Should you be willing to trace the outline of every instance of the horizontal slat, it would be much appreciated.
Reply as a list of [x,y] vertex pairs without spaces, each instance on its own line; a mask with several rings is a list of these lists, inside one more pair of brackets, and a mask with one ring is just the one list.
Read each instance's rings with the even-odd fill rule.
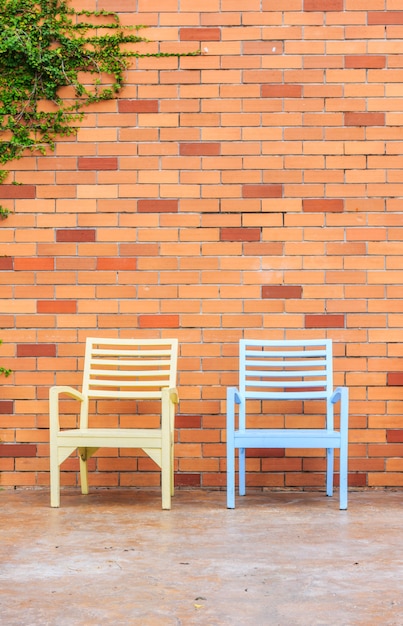
[[157,367],[165,366],[170,367],[170,360],[154,359],[133,359],[129,360],[117,359],[93,359],[93,357],[90,361],[91,365],[100,365],[121,366],[130,367],[134,366],[138,367],[151,366],[159,366]]
[[278,368],[288,368],[293,367],[300,368],[304,367],[311,368],[317,367],[322,369],[326,368],[326,359],[318,359],[314,361],[294,360],[287,360],[280,358],[277,360],[271,361],[251,359],[246,360],[245,364],[247,369],[251,367]]
[[90,447],[104,447],[135,448],[161,448],[161,440],[162,434],[160,428],[138,429],[88,428],[86,429],[77,429],[60,431],[57,436],[59,446]]
[[94,399],[97,398],[105,398],[128,399],[162,399],[162,390],[152,391],[138,390],[134,389],[131,391],[123,391],[119,390],[115,387],[110,390],[99,389],[95,389],[89,388],[87,396]]
[[323,387],[327,386],[325,381],[287,381],[283,380],[279,381],[278,380],[274,381],[264,380],[266,381],[248,381],[248,379],[244,385],[248,388],[254,387],[263,388],[302,388]]
[[252,378],[266,379],[270,379],[295,378],[298,380],[310,378],[326,380],[326,372],[323,370],[305,370],[279,371],[269,370],[271,371],[263,370],[246,370],[245,375],[246,381],[254,379]]
[[126,377],[139,378],[153,377],[159,379],[163,377],[169,379],[170,370],[128,370],[107,369],[103,370],[90,370],[90,380],[93,380],[94,376],[99,377],[128,378]]
[[294,391],[283,392],[277,391],[273,392],[267,391],[256,391],[246,390],[242,392],[242,396],[247,400],[249,399],[268,400],[274,399],[275,400],[314,399],[327,399],[330,394],[325,389],[322,391]]
[[141,381],[111,380],[95,379],[89,381],[90,388],[97,387],[108,387],[116,389],[117,388],[138,388],[151,387],[149,388],[162,387],[160,386],[167,387],[168,385],[168,380],[164,381],[156,380],[139,380]]
[[260,350],[251,350],[245,349],[245,353],[244,353],[246,357],[270,357],[268,358],[277,357],[289,357],[296,358],[294,357],[313,358],[322,357],[326,355],[326,350],[266,350],[268,349]]
[[244,430],[235,430],[234,443],[236,448],[248,447],[267,448],[318,448],[322,449],[329,448],[340,448],[341,440],[341,435],[339,431],[319,429],[246,429]]
[[109,355],[124,356],[141,356],[170,356],[172,350],[160,349],[126,349],[122,350],[118,349],[98,349],[94,348],[91,353],[98,356],[100,355],[111,356]]

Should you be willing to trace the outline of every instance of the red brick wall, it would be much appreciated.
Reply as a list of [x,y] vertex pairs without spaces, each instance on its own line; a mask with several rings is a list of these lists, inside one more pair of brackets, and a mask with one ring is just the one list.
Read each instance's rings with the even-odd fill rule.
[[[225,388],[237,381],[238,340],[243,336],[262,338],[328,337],[334,339],[336,383],[350,386],[350,484],[357,486],[394,486],[403,484],[403,308],[402,219],[403,173],[403,13],[400,0],[163,0],[77,0],[78,7],[119,10],[123,22],[149,24],[150,49],[168,51],[204,50],[199,58],[141,58],[127,74],[127,84],[119,99],[89,109],[76,137],[63,138],[48,156],[30,155],[10,165],[11,176],[0,189],[2,203],[15,213],[0,225],[1,255],[0,364],[13,368],[12,377],[1,380],[0,421],[0,464],[2,486],[48,485],[48,391],[51,384],[80,384],[84,339],[91,335],[133,337],[177,336],[180,340],[179,385],[181,402],[177,422],[176,468],[178,485],[213,487],[225,485]],[[292,487],[323,485],[324,457],[287,451],[258,451],[247,459],[250,485]],[[156,485],[160,476],[149,459],[111,450],[102,452],[92,462],[92,485]],[[77,460],[65,464],[64,484],[77,485]]]

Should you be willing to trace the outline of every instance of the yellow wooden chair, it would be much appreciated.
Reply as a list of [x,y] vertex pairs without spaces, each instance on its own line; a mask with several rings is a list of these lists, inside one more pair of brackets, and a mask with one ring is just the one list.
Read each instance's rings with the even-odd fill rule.
[[[178,402],[176,379],[178,343],[177,339],[158,339],[152,340],[87,338],[86,345],[82,391],[66,386],[55,386],[50,389],[49,403],[50,415],[50,463],[51,507],[60,507],[60,466],[77,448],[79,453],[81,488],[83,494],[88,494],[88,480],[87,461],[100,447],[137,448],[144,450],[161,469],[162,509],[171,509],[171,497],[174,492],[173,462],[175,406]],[[97,428],[89,426],[89,410],[90,400],[107,400],[120,399],[133,401],[133,413],[139,400],[161,401],[161,417],[159,427],[141,428]],[[59,412],[59,397],[62,393],[81,402],[79,427],[67,430],[60,429]]]

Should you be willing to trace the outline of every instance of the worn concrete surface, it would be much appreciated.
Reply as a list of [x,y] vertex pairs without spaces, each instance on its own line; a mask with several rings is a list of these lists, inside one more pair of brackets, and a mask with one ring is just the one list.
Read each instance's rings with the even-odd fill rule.
[[350,492],[349,510],[338,510],[338,497],[328,498],[322,493],[253,493],[237,499],[236,510],[226,510],[225,492],[177,491],[171,512],[160,510],[160,492],[107,490],[92,491],[88,497],[75,492],[62,492],[61,509],[49,509],[48,491],[0,491],[0,624],[6,626],[98,626],[106,624],[144,626],[198,625],[207,626],[292,626],[403,625],[403,492]]

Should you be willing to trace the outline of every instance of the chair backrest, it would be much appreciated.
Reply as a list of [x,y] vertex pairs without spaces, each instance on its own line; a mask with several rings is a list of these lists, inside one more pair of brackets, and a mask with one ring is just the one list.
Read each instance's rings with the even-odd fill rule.
[[328,339],[322,340],[287,340],[281,341],[259,340],[240,340],[240,379],[239,390],[246,398],[265,399],[315,399],[329,398],[333,388],[332,373],[332,341]]
[[175,387],[176,383],[178,339],[158,339],[152,340],[87,338],[86,343],[83,383],[83,394],[91,398],[161,398],[163,388]]

